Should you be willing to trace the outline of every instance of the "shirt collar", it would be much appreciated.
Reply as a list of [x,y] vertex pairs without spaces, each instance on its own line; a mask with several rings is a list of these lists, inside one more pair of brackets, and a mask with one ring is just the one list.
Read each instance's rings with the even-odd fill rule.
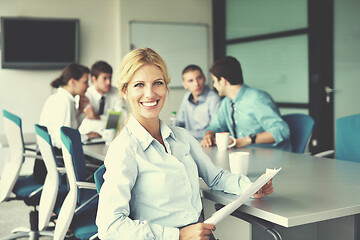
[[[202,93],[200,93],[202,94],[198,96],[198,100],[197,103],[201,103],[206,101],[207,97],[208,94],[210,90],[209,89],[206,85]],[[188,101],[194,104],[193,100],[192,102],[193,98],[193,97],[191,93],[189,91],[188,94],[189,92]]]
[[95,89],[94,85],[93,85],[89,87],[88,90],[89,91],[91,92],[94,97],[96,101],[100,101],[100,100],[103,95],[102,95]]
[[236,95],[234,99],[232,99],[232,103],[233,101],[234,103],[238,101],[242,98],[245,93],[246,89],[248,88],[247,85],[243,84],[242,84],[240,89]]
[[[130,134],[134,136],[140,144],[143,151],[145,151],[154,140],[155,140],[147,131],[135,118],[132,114],[131,115],[126,126],[126,127]],[[160,128],[161,134],[164,140],[168,138],[168,137],[172,137],[175,141],[175,135],[171,129],[164,123],[160,120]]]
[[71,101],[75,103],[75,97],[70,93],[68,91],[61,87],[59,87],[57,91],[58,93],[65,96],[71,100]]

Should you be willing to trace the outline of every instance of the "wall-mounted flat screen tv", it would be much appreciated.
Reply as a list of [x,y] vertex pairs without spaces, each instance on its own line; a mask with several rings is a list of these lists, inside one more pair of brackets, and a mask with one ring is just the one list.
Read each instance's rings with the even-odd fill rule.
[[77,63],[79,54],[79,19],[62,19],[40,18],[10,17],[1,17],[1,53],[2,57],[1,62],[2,68],[25,69],[61,69],[69,63]]

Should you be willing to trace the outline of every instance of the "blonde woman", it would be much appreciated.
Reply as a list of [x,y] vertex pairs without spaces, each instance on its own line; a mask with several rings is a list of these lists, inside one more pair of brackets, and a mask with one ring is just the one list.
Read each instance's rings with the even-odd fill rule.
[[[199,185],[199,176],[213,189],[235,194],[240,194],[251,182],[245,176],[235,175],[216,166],[203,151],[198,141],[190,135],[187,130],[177,127],[169,127],[158,118],[165,102],[168,91],[168,85],[170,81],[164,61],[156,52],[148,48],[134,50],[126,55],[122,62],[120,71],[119,90],[128,101],[132,112],[127,124],[110,146],[105,159],[106,171],[104,175],[105,180],[101,190],[97,216],[98,231],[100,239],[177,239],[214,239],[212,233],[215,229],[215,225],[202,223],[202,206]],[[262,197],[268,195],[273,191],[272,184],[268,184],[261,195],[255,197]]]

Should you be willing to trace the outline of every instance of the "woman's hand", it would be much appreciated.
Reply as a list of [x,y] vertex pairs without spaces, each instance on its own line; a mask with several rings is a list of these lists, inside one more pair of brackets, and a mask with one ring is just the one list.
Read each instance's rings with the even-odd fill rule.
[[85,118],[90,119],[97,120],[101,119],[100,118],[95,112],[92,106],[93,105],[88,104],[83,111],[84,111],[85,115]]
[[269,180],[259,191],[258,191],[252,196],[255,198],[262,198],[272,193],[274,189],[273,188],[272,180],[274,179]]
[[208,240],[210,239],[209,234],[210,236],[213,230],[214,232],[216,228],[215,225],[207,223],[196,223],[198,224],[193,224],[183,228],[179,230],[179,239],[182,240]]
[[78,112],[81,114],[84,110],[87,105],[89,104],[89,100],[86,96],[80,95],[79,104]]

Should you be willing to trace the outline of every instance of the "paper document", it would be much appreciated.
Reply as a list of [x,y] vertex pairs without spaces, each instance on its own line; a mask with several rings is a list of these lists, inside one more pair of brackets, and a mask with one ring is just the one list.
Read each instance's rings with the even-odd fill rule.
[[216,212],[209,218],[204,222],[206,223],[210,223],[215,225],[221,221],[226,217],[232,213],[243,204],[252,196],[271,179],[282,169],[280,168],[278,169],[266,169],[266,170],[265,174],[261,175],[251,186],[248,190],[243,193],[239,198],[228,204]]

